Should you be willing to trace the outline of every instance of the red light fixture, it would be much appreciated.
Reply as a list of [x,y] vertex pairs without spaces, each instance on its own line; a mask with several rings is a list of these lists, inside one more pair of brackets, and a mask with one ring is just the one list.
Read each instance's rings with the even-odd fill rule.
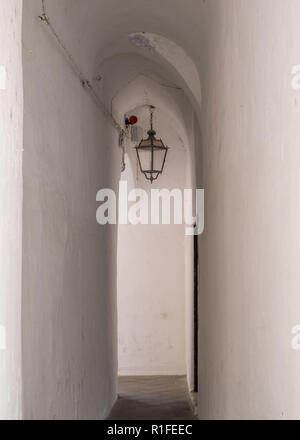
[[131,125],[135,125],[138,121],[138,118],[134,115],[132,115],[129,119],[129,121]]
[[128,118],[127,116],[125,120],[125,125],[127,126],[131,125],[135,125],[138,121],[138,120],[137,116],[133,115]]

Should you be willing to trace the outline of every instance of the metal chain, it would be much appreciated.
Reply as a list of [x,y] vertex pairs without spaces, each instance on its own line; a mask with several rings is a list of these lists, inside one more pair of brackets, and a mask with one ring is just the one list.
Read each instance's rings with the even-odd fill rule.
[[149,105],[150,115],[150,119],[151,125],[150,123],[151,127],[151,131],[153,131],[153,116],[155,108],[155,106],[151,105]]

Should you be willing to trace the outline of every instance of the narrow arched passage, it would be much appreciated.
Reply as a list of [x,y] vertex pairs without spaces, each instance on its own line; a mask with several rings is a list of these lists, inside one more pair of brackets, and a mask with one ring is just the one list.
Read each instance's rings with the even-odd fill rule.
[[[118,233],[116,225],[99,226],[96,221],[96,194],[102,188],[111,188],[118,194],[118,184],[126,153],[134,169],[134,183],[146,188],[132,157],[133,145],[124,125],[125,117],[129,112],[137,111],[143,132],[147,129],[145,109],[151,104],[157,108],[157,127],[171,147],[166,170],[158,184],[176,188],[194,187],[195,175],[193,166],[194,146],[195,103],[189,100],[193,88],[179,67],[173,64],[162,50],[169,40],[157,40],[157,49],[150,56],[131,42],[131,36],[135,29],[135,19],[124,27],[121,33],[109,27],[106,35],[99,33],[97,41],[92,42],[93,26],[75,46],[73,39],[81,19],[79,2],[75,21],[74,10],[58,1],[48,2],[30,0],[24,11],[24,46],[32,48],[24,51],[25,119],[24,191],[22,344],[23,352],[23,409],[25,418],[91,418],[107,416],[117,396],[118,354],[117,325],[117,289],[127,308],[132,292],[136,295],[146,270],[142,257],[138,259],[140,278],[128,283],[126,279],[135,265],[117,266],[118,252]],[[192,289],[191,245],[179,226],[159,231],[154,229],[144,236],[138,225],[134,234],[135,249],[131,246],[136,259],[144,250],[141,242],[148,240],[147,257],[156,276],[144,291],[144,312],[139,318],[141,327],[129,330],[133,319],[121,304],[119,327],[128,327],[118,348],[127,349],[130,332],[144,334],[136,346],[144,345],[143,359],[134,356],[134,345],[129,350],[134,373],[146,373],[145,364],[149,367],[148,374],[188,375],[190,389],[193,388],[191,299]],[[150,314],[149,294],[156,284],[163,286],[156,290],[156,306]],[[161,272],[158,257],[174,262]],[[81,12],[90,14],[98,2],[91,2]],[[119,230],[119,245],[131,236]],[[119,356],[119,368],[124,368],[125,356]],[[100,16],[96,28],[101,29],[101,11],[93,11]],[[89,41],[89,56],[83,47]],[[151,332],[147,349],[145,337]],[[151,330],[151,324],[157,326],[156,333]],[[139,302],[132,300],[136,308]]]
[[[117,305],[118,301],[118,229],[116,223],[102,227],[97,223],[98,193],[102,187],[118,194],[120,176],[126,162],[136,171],[136,164],[129,157],[133,146],[124,124],[126,114],[154,104],[163,123],[160,129],[176,147],[165,171],[177,169],[173,176],[181,185],[183,168],[189,186],[205,189],[205,232],[199,239],[199,333],[199,376],[198,417],[202,419],[299,419],[299,350],[300,224],[299,191],[300,186],[299,66],[300,41],[299,30],[300,3],[296,0],[161,0],[158,6],[148,0],[2,0],[0,8],[0,259],[0,418],[47,419],[105,419],[117,399],[118,355]],[[189,362],[192,328],[186,325],[193,303],[185,301],[185,337],[175,332],[172,319],[170,339],[178,354],[185,341],[186,373],[191,387],[192,374]],[[184,250],[184,291],[189,292],[193,283],[191,241]],[[183,258],[178,250],[181,241],[172,242],[178,272],[182,275]],[[165,287],[171,285],[175,292],[174,307],[182,304],[177,288],[168,277]],[[148,245],[158,249],[155,240]],[[178,324],[183,328],[182,312]]]

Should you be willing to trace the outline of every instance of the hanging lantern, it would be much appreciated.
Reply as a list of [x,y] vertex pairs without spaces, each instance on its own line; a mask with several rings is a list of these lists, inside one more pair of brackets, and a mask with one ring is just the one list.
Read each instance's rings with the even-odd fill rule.
[[158,139],[155,137],[156,133],[153,127],[153,114],[154,108],[152,105],[150,108],[150,129],[148,132],[148,138],[144,139],[140,142],[139,146],[135,147],[137,154],[138,159],[141,172],[143,173],[147,180],[151,181],[151,185],[163,171],[168,150],[168,147],[165,146],[161,139]]

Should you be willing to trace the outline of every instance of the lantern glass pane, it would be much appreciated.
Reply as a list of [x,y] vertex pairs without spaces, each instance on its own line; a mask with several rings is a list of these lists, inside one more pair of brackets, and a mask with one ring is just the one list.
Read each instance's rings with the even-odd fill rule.
[[158,147],[160,147],[164,148],[164,145],[161,139],[155,139],[154,145]]
[[150,147],[151,145],[151,139],[145,139],[141,141],[139,146],[142,147]]
[[139,159],[140,157],[140,163],[142,171],[147,171],[151,170],[151,149],[138,149]]
[[166,151],[165,149],[162,149],[158,150],[154,150],[154,164],[153,169],[157,171],[161,171],[162,169],[165,157]]

